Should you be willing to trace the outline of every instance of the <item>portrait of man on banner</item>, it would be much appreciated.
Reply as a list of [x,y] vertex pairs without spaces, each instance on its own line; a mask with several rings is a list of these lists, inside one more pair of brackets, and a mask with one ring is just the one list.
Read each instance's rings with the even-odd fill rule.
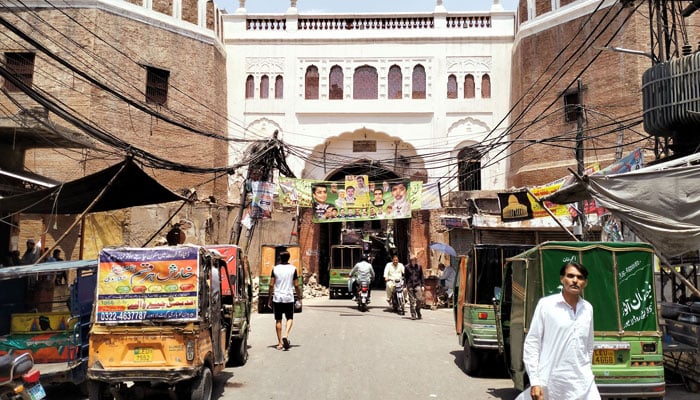
[[274,194],[275,184],[271,182],[257,181],[251,182],[251,189],[253,194],[251,208],[251,217],[255,219],[271,218],[273,196]]
[[312,205],[314,212],[314,219],[325,219],[326,212],[330,205],[328,202],[328,188],[326,184],[320,182],[316,182],[311,185],[312,195]]
[[355,207],[368,207],[370,204],[370,196],[368,176],[366,175],[347,175],[345,178],[345,187],[346,203]]
[[393,218],[406,218],[411,216],[411,203],[408,197],[408,192],[410,181],[408,180],[399,180],[397,181],[390,182],[390,189],[392,197],[392,201],[387,206],[387,213]]

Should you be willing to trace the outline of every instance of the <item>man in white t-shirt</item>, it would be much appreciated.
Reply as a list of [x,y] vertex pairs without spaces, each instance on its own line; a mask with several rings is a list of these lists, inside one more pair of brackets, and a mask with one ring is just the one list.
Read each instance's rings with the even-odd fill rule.
[[[275,265],[272,270],[269,287],[270,291],[268,299],[268,307],[272,307],[275,319],[275,324],[278,341],[277,348],[288,350],[290,346],[289,335],[293,325],[295,293],[300,306],[302,299],[302,295],[298,281],[297,270],[295,266],[289,263],[290,253],[285,250],[279,254],[280,260],[280,264]],[[282,317],[283,313],[286,319],[286,325],[284,336],[282,334]]]

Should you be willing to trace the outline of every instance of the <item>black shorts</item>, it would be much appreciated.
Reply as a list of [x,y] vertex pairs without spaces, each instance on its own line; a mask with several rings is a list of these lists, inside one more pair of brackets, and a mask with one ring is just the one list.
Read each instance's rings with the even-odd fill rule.
[[294,302],[286,303],[279,303],[273,301],[273,307],[274,317],[276,321],[281,321],[283,313],[287,320],[293,320],[294,312]]

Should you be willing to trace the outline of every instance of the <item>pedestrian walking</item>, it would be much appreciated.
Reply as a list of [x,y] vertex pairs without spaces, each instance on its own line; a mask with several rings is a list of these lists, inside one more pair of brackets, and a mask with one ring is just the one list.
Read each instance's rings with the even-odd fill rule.
[[411,315],[411,319],[422,319],[421,310],[424,299],[424,290],[425,286],[423,269],[418,263],[417,256],[411,255],[409,264],[405,268],[405,278],[409,301]]
[[[295,266],[289,263],[290,255],[289,251],[282,251],[279,256],[280,258],[280,264],[275,265],[272,270],[270,284],[271,292],[268,298],[268,307],[272,307],[275,320],[275,325],[278,342],[277,349],[283,349],[288,350],[291,344],[289,337],[293,324],[295,301],[294,294],[296,293],[298,299],[299,307],[301,307],[302,295],[298,281],[297,270]],[[283,314],[286,321],[285,328],[283,334],[282,325],[282,320]]]

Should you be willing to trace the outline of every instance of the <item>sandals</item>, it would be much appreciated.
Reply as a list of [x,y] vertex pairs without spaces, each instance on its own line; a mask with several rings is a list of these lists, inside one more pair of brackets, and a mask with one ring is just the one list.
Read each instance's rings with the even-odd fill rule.
[[287,350],[290,348],[290,341],[285,337],[281,340],[283,340],[283,347],[286,351]]

